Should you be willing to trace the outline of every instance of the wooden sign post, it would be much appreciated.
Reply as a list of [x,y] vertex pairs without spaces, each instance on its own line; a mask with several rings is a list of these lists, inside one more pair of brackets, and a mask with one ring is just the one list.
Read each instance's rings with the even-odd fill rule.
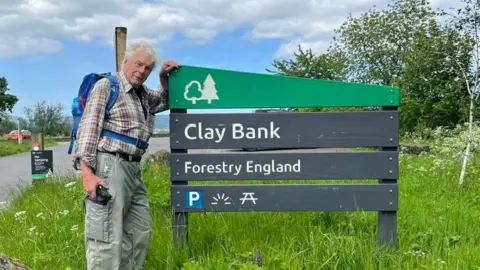
[[[186,243],[188,239],[188,213],[220,212],[291,211],[374,211],[378,213],[377,236],[379,244],[395,247],[396,241],[398,201],[399,151],[399,114],[400,94],[398,88],[382,86],[250,73],[188,66],[184,66],[170,76],[169,83],[170,94],[171,204],[173,215],[173,235],[175,243]],[[280,107],[369,107],[369,111],[301,112],[216,114],[186,113],[187,109],[256,108],[275,108]],[[245,148],[304,148],[352,148],[341,152],[306,152],[300,150],[288,153],[188,153],[188,149],[241,149]],[[290,180],[304,181],[333,179],[358,180],[357,184],[212,184],[206,182],[237,180],[257,180],[261,181]],[[357,151],[356,147],[376,147],[378,151]],[[370,179],[378,179],[378,184],[361,183]],[[203,181],[205,184],[191,185],[187,181]]]
[[115,43],[116,63],[116,70],[117,72],[121,70],[121,66],[125,55],[126,46],[127,32],[127,28],[125,27],[116,27],[115,30]]

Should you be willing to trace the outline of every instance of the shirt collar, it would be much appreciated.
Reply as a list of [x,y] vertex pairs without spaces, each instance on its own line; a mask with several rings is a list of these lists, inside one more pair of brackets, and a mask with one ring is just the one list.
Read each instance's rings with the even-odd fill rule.
[[[120,72],[118,72],[119,81],[122,87],[120,88],[127,92],[127,93],[133,90],[134,90],[133,86],[129,83],[125,75],[121,70]],[[143,92],[144,88],[143,86],[144,85],[140,86],[138,90],[139,92]]]

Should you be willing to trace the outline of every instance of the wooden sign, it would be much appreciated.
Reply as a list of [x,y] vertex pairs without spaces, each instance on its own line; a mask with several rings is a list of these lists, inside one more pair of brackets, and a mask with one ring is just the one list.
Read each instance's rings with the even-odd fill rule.
[[293,180],[322,179],[396,179],[398,175],[398,152],[357,152],[348,151],[346,152],[324,152],[302,153],[261,153],[249,154],[243,153],[213,154],[171,154],[171,181],[196,180]]
[[279,148],[346,147],[393,146],[398,145],[399,137],[397,130],[399,124],[397,112],[371,111],[373,112],[309,113],[259,113],[217,114],[184,114],[170,113],[170,148],[207,149],[224,149],[249,147],[254,148]]

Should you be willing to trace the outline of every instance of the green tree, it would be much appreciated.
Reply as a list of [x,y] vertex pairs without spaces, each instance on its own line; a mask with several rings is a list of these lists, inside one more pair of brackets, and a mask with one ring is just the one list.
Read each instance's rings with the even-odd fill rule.
[[4,112],[0,114],[0,135],[7,134],[11,131],[13,130],[17,130],[19,124],[21,130],[30,130],[31,128],[28,122],[25,118],[19,117],[14,117]]
[[[318,55],[314,54],[310,48],[305,50],[300,46],[298,46],[298,52],[294,52],[293,59],[283,60],[274,60],[272,66],[276,69],[266,69],[266,71],[277,75],[298,77],[315,79],[332,80],[342,81],[346,80],[346,76],[344,68],[346,60],[342,53],[330,52]],[[313,111],[328,111],[341,109],[343,108],[325,108],[315,107],[313,108],[284,108],[288,110],[308,112]]]
[[377,84],[391,85],[404,73],[404,59],[406,55],[412,52],[412,45],[415,36],[418,31],[425,28],[441,14],[433,11],[426,0],[397,0],[382,10],[371,9],[356,18],[350,15],[344,23],[335,32],[335,36],[330,50],[343,54],[346,58],[346,71],[350,81],[357,82]]
[[402,104],[400,108],[402,129],[407,130],[412,130],[420,128],[428,128],[432,129],[439,126],[453,127],[459,123],[467,122],[469,95],[462,78],[464,73],[468,71],[468,67],[471,62],[471,42],[454,29],[446,27],[442,28],[432,21],[429,27],[418,31],[413,38],[412,51],[403,58],[405,66],[402,77],[398,80],[398,84],[402,90]]
[[25,107],[24,110],[29,122],[33,132],[41,132],[48,136],[55,136],[61,133],[64,126],[64,118],[62,115],[63,105],[59,103],[57,104],[49,104],[45,101],[40,101],[32,108]]
[[18,98],[13,95],[5,93],[10,90],[8,87],[8,82],[6,78],[4,77],[0,77],[0,112],[7,112],[7,111],[11,113],[14,107],[18,101]]
[[462,167],[459,179],[459,185],[463,184],[464,179],[472,145],[473,137],[473,123],[475,118],[475,112],[478,104],[478,98],[480,95],[480,0],[461,0],[462,8],[458,9],[457,16],[453,15],[453,22],[458,32],[462,34],[470,41],[472,45],[470,49],[473,53],[472,62],[463,63],[454,58],[449,60],[456,63],[462,72],[462,80],[469,96],[468,119],[468,134]]
[[16,124],[11,120],[8,114],[4,112],[0,112],[0,135],[6,134],[10,132],[12,130],[16,128]]
[[[423,0],[396,0],[382,10],[371,9],[357,17],[349,16],[337,31],[326,53],[316,56],[309,51],[296,53],[291,61],[273,61],[278,73],[295,76],[328,79],[375,84],[400,86],[402,97],[402,103],[400,107],[402,132],[413,131],[423,127],[452,126],[465,121],[468,116],[468,92],[459,80],[469,64],[473,44],[462,34],[462,30],[449,24],[442,26],[436,23],[445,19],[445,11],[433,11],[428,2]],[[323,111],[332,109],[308,108],[302,111]]]
[[62,119],[58,128],[58,131],[55,133],[59,136],[70,136],[73,125],[71,116],[62,116]]
[[294,59],[282,60],[274,60],[272,64],[277,70],[266,69],[268,72],[280,75],[292,76],[308,78],[332,80],[345,80],[346,76],[344,69],[345,62],[346,60],[342,53],[338,53],[330,52],[318,55],[314,55],[311,49],[304,50],[301,46],[298,46],[298,52],[293,53]]

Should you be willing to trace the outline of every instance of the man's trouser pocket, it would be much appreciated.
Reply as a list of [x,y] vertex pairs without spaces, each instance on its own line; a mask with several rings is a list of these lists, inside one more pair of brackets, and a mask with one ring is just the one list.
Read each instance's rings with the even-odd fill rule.
[[112,242],[112,222],[111,217],[112,213],[111,204],[103,205],[93,202],[90,199],[86,199],[85,234],[87,238],[94,240],[105,242]]

